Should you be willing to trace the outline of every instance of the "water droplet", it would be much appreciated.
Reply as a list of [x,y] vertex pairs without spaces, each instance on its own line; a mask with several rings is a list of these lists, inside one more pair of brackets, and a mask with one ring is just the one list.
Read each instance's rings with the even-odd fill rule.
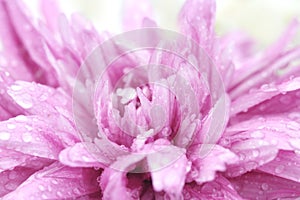
[[31,126],[27,125],[25,125],[25,127],[28,131],[32,131],[33,129]]
[[8,124],[6,125],[8,129],[15,129],[16,127],[16,125],[14,124]]
[[252,133],[251,132],[251,136],[254,138],[263,138],[264,137],[264,133],[260,131],[256,131]]
[[23,115],[18,115],[15,119],[18,121],[23,122],[27,121],[27,117]]
[[53,183],[51,184],[57,185],[58,183],[59,182],[53,179],[51,182]]
[[290,96],[284,95],[286,96],[282,96],[279,100],[280,102],[286,105],[290,104],[292,100]]
[[12,182],[8,182],[5,186],[6,189],[10,191],[15,190],[18,186],[16,183]]
[[39,98],[40,101],[44,101],[48,99],[48,94],[47,93],[43,93]]
[[26,143],[31,141],[32,139],[32,137],[30,133],[26,132],[22,134],[22,138],[25,143],[26,141]]
[[8,179],[12,179],[11,180],[16,178],[17,176],[17,172],[13,171],[11,171],[8,176],[10,178]]
[[300,149],[300,139],[299,139],[294,138],[290,139],[289,144],[290,142],[291,147],[298,149]]
[[78,188],[74,188],[73,190],[74,194],[78,194],[77,195],[81,194],[80,190]]
[[63,197],[63,195],[60,191],[56,191],[58,192],[56,193],[58,197]]
[[256,157],[254,158],[258,157],[260,153],[259,150],[253,150],[252,153],[253,157]]
[[44,191],[45,191],[45,187],[42,185],[40,185],[38,186],[39,190]]
[[17,91],[21,90],[24,88],[20,85],[14,84],[16,85],[12,85],[11,88],[12,90]]
[[261,187],[263,191],[264,189],[264,191],[268,190],[269,186],[267,185],[269,184],[263,183]]
[[297,132],[300,128],[299,124],[296,122],[292,121],[288,123],[287,122],[286,127],[291,130],[296,130]]
[[19,98],[15,99],[16,103],[20,105],[22,107],[26,109],[28,109],[32,107],[33,105],[32,100],[31,102],[31,97],[28,95],[30,94],[22,96],[22,98]]
[[283,172],[284,168],[284,166],[282,165],[280,165],[275,168],[275,173],[279,174],[279,173]]
[[0,140],[9,140],[11,136],[11,134],[7,132],[0,132]]

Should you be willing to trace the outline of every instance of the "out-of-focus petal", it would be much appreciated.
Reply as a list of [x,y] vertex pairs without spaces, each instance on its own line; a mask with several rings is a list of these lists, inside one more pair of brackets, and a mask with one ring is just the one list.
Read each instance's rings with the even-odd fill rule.
[[99,189],[96,178],[99,174],[98,172],[92,169],[74,168],[67,167],[60,164],[57,162],[35,173],[31,176],[25,181],[15,190],[8,194],[3,197],[3,200],[26,199],[53,199],[72,198],[76,198],[80,197],[97,192]]
[[57,77],[54,69],[51,65],[48,59],[45,49],[45,41],[44,39],[33,24],[33,23],[27,14],[25,10],[26,10],[24,5],[22,5],[22,2],[18,0],[14,0],[12,1],[6,2],[7,9],[15,31],[18,35],[18,37],[24,46],[29,55],[33,62],[33,63],[37,64],[39,69],[40,75],[36,73],[33,75],[37,78],[40,78],[37,76],[45,75],[45,80],[41,80],[41,82],[46,83],[53,86],[57,86]]
[[268,199],[291,198],[293,199],[300,196],[300,184],[289,180],[272,175],[264,173],[255,172],[251,172],[240,177],[233,178],[228,180],[234,185],[234,187],[243,198],[250,199],[257,199],[261,200]]
[[[232,83],[232,87],[230,91],[231,97],[235,99],[237,97],[242,93],[250,89],[251,88],[259,86],[260,84],[267,83],[266,80],[269,80],[269,77],[273,77],[275,71],[279,68],[286,67],[292,59],[296,59],[299,55],[299,49],[295,49],[287,52],[285,50],[287,46],[295,35],[299,27],[299,23],[297,20],[293,20],[287,29],[278,40],[277,42],[276,42],[264,52],[262,54],[255,57],[251,60],[247,62],[240,68],[236,71]],[[279,78],[278,76],[274,77]]]
[[143,22],[144,18],[151,18],[153,17],[153,13],[152,8],[151,1],[145,0],[129,0],[125,2],[124,1],[123,10],[123,15],[122,19],[123,23],[123,29],[126,30],[133,30],[141,27]]
[[179,24],[181,29],[185,35],[189,36],[200,44],[203,48],[209,52],[211,51],[212,46],[214,38],[214,32],[215,10],[215,0],[187,0],[185,4],[180,12],[179,17]]

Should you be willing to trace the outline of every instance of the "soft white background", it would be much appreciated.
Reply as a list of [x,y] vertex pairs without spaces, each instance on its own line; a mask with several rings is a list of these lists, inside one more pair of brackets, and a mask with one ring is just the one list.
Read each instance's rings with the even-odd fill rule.
[[[296,16],[300,17],[300,0],[217,0],[217,21],[216,26],[218,34],[222,34],[235,29],[241,29],[249,33],[260,41],[262,45],[266,45],[275,40],[292,18]],[[126,2],[126,0],[62,0],[58,2],[62,5],[62,9],[68,14],[77,11],[89,18],[99,30],[108,30],[117,33],[121,32],[120,20],[123,6]],[[166,28],[172,29],[176,29],[176,20],[177,14],[184,1],[185,0],[149,0],[157,12],[156,15],[159,20],[159,25]],[[36,0],[27,0],[27,3],[31,5],[35,4]],[[298,36],[299,40],[300,42],[300,36]]]

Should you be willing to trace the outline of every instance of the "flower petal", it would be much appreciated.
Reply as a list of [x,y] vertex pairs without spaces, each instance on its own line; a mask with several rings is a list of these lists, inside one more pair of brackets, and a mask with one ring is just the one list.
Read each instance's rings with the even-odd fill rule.
[[123,23],[123,29],[126,31],[133,30],[139,28],[141,28],[144,18],[151,18],[153,15],[152,7],[150,1],[144,0],[129,0],[123,3],[123,15],[122,19]]
[[[265,101],[269,100],[277,96],[281,96],[282,101],[276,101],[279,106],[285,98],[290,100],[295,99],[297,101],[298,98],[295,96],[294,98],[290,96],[290,92],[295,91],[300,89],[300,77],[298,77],[288,81],[275,86],[269,85],[263,85],[260,89],[254,90],[249,93],[239,97],[239,98],[234,101],[231,105],[231,116],[232,116],[239,113],[244,111],[245,113],[249,109],[264,102]],[[263,110],[261,110],[261,113],[265,113],[265,112],[268,107],[265,102],[264,106],[265,105]],[[285,103],[285,102],[282,103],[286,104],[281,106],[284,107],[290,102]],[[261,109],[262,107],[264,105],[261,105]],[[272,110],[274,109],[272,105]]]
[[133,198],[132,194],[133,196],[132,190],[126,187],[128,181],[126,176],[127,172],[128,172],[134,169],[136,164],[143,159],[144,159],[145,155],[139,154],[130,154],[132,155],[128,155],[120,157],[119,157],[117,161],[115,162],[109,167],[104,170],[101,176],[100,185],[103,192],[103,199],[106,200],[116,200],[120,199],[120,198],[119,194],[123,194],[122,199],[127,200],[132,200]]
[[179,24],[182,30],[186,35],[190,36],[202,46],[205,50],[210,51],[213,43],[214,38],[215,4],[215,0],[187,0],[179,14]]
[[189,175],[193,181],[194,180],[199,184],[206,182],[211,181],[215,179],[216,173],[218,171],[225,171],[226,169],[226,165],[235,163],[238,161],[238,157],[233,152],[218,145],[202,144],[204,145],[199,145],[190,147],[188,154],[189,156],[189,160],[191,160],[193,164],[192,169]]
[[189,166],[188,161],[185,155],[184,150],[174,146],[161,146],[160,150],[154,153],[149,154],[147,157],[148,166],[151,173],[153,187],[156,192],[164,191],[168,194],[170,198],[178,198],[180,195],[184,185],[187,172],[188,172]]
[[[295,49],[286,53],[285,50],[288,44],[296,34],[296,31],[299,27],[299,23],[297,20],[293,20],[287,29],[278,40],[277,42],[276,42],[264,52],[262,54],[255,57],[251,60],[243,64],[244,65],[240,69],[236,71],[232,83],[232,89],[234,89],[230,91],[230,96],[234,98],[238,97],[242,93],[246,91],[252,87],[256,86],[266,81],[268,77],[272,77],[275,70],[283,66],[284,67],[293,59],[299,57],[299,50]],[[260,71],[263,73],[258,73]]]
[[75,167],[99,167],[104,168],[106,164],[107,165],[111,163],[111,160],[103,156],[101,157],[103,158],[94,158],[91,151],[90,150],[91,148],[96,149],[95,144],[91,143],[78,143],[73,146],[67,148],[60,152],[59,157],[60,162],[68,166]]
[[221,176],[217,176],[216,179],[210,182],[204,183],[206,184],[199,185],[195,183],[190,183],[185,185],[183,192],[183,198],[186,199],[210,199],[214,200],[225,199],[229,199],[242,200],[242,199],[233,187],[231,183],[225,178]]
[[48,120],[41,117],[35,116],[26,116],[20,115],[15,118],[11,118],[10,120],[0,122],[0,148],[6,148],[4,149],[14,150],[21,153],[29,155],[52,159],[57,159],[60,151],[66,146],[65,143],[74,143],[74,138],[69,138],[62,132],[57,131],[51,124],[49,124]]
[[258,168],[261,171],[271,174],[287,179],[297,182],[300,182],[300,155],[295,153],[291,151],[280,151],[277,156],[274,160]]
[[24,46],[30,57],[36,65],[37,71],[42,74],[35,73],[34,76],[37,78],[42,75],[45,76],[38,82],[47,83],[53,86],[57,86],[57,81],[56,74],[54,69],[51,65],[48,59],[45,48],[45,40],[34,26],[32,22],[25,11],[26,10],[24,5],[22,5],[22,2],[18,0],[14,0],[6,3],[6,4],[9,15],[15,30],[18,35],[18,37]]
[[234,187],[243,198],[250,199],[256,199],[260,200],[267,199],[295,198],[300,196],[300,184],[298,183],[272,175],[264,173],[255,172],[251,172],[240,177],[233,178],[228,180],[234,185]]
[[15,190],[8,194],[3,197],[3,200],[24,199],[41,199],[39,198],[48,199],[76,198],[100,191],[99,190],[96,178],[99,174],[99,173],[92,169],[72,168],[64,166],[57,162],[35,173],[31,176],[24,182]]

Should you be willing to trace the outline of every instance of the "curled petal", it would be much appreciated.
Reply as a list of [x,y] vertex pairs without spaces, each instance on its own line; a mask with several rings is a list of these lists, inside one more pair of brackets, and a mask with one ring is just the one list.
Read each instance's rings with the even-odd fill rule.
[[[226,165],[229,164],[233,164],[237,162],[239,157],[229,150],[222,147],[223,146],[216,145],[202,144],[204,145],[199,145],[191,147],[190,151],[191,151],[189,158],[192,162],[193,164],[192,169],[189,175],[191,179],[195,180],[196,182],[200,184],[206,182],[211,181],[215,179],[216,173],[218,171],[225,171],[226,169]],[[207,152],[204,155],[203,152]]]

